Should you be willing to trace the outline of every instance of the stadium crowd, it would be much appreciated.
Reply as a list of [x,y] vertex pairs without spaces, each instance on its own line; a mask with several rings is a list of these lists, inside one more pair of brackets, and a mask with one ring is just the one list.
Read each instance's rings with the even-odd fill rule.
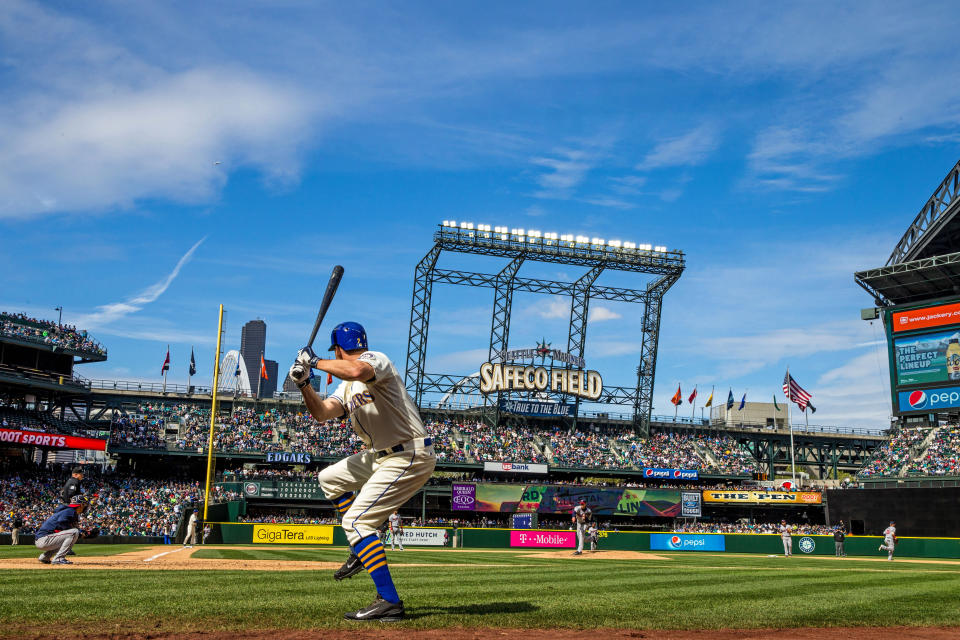
[[960,476],[960,427],[953,426],[939,428],[926,451],[922,456],[912,461],[908,467],[908,473],[925,475],[952,476]]
[[59,325],[54,322],[33,318],[21,313],[0,312],[0,334],[21,340],[74,350],[78,352],[107,355],[106,349],[87,335],[86,331],[78,331],[75,326]]
[[[729,533],[752,534],[780,534],[780,523],[725,523],[697,522],[686,524],[676,525],[671,530],[676,533]],[[823,525],[803,523],[805,524],[790,524],[792,535],[832,535],[836,528]]]
[[[571,431],[529,425],[492,427],[476,422],[433,421],[424,425],[434,439],[434,448],[440,462],[481,463],[486,461],[542,463],[568,468],[622,469],[650,467],[708,470],[747,476],[757,467],[756,459],[732,438],[661,433],[642,438],[630,431],[609,434],[594,430]],[[310,454],[314,457],[342,458],[362,449],[363,444],[346,421],[340,419],[318,422],[304,411],[256,410],[237,408],[218,417],[214,447],[221,451],[254,452],[288,451]],[[135,413],[114,416],[111,443],[127,447],[205,451],[209,430],[209,409],[186,403],[140,404]]]
[[[101,535],[144,536],[161,536],[172,531],[186,505],[202,503],[203,488],[200,482],[140,478],[108,471],[98,472],[98,466],[85,466],[85,476],[82,485],[86,494],[94,496],[91,507],[85,515],[85,520],[101,529]],[[66,470],[32,467],[15,468],[7,469],[0,473],[0,530],[9,531],[16,520],[23,521],[22,533],[31,534],[60,504],[60,491],[70,473]],[[217,491],[211,502],[238,498],[236,493]]]
[[931,429],[911,428],[905,428],[896,433],[888,442],[877,450],[876,456],[863,467],[857,474],[861,477],[898,475],[901,469],[911,460],[914,448],[919,446],[929,435]]

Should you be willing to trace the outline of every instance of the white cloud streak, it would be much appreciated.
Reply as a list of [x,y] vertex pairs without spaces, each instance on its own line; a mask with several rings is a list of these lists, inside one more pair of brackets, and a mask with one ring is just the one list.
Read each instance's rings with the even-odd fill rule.
[[719,143],[719,137],[715,127],[708,125],[703,125],[682,135],[661,142],[654,147],[637,166],[637,170],[646,171],[662,168],[684,166],[695,166],[703,163],[717,147]]
[[145,306],[157,300],[170,286],[206,238],[205,236],[195,243],[179,260],[171,272],[163,279],[145,289],[140,293],[124,301],[106,304],[98,307],[94,313],[83,315],[77,318],[75,323],[79,326],[95,329],[108,325],[129,315],[138,312]]

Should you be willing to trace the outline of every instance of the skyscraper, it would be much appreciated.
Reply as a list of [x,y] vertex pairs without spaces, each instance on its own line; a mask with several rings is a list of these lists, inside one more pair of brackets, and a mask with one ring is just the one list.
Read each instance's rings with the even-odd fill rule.
[[266,324],[263,320],[257,319],[248,322],[242,327],[240,352],[252,389],[246,390],[252,395],[257,394],[257,381],[259,379],[261,356],[265,351]]

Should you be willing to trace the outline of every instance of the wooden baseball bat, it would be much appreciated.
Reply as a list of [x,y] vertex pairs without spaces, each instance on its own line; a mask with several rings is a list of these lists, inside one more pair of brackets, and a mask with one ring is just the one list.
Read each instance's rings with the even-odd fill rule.
[[344,272],[344,268],[340,265],[336,265],[333,269],[329,280],[314,324],[307,345],[312,347],[321,324],[336,292]]

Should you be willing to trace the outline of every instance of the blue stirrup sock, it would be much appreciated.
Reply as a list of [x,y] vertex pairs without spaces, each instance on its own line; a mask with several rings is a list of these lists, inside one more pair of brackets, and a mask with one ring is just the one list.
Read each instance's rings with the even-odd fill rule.
[[376,534],[372,534],[358,541],[352,548],[370,575],[376,586],[378,594],[384,599],[392,603],[399,603],[400,599],[393,582],[387,562],[384,548]]
[[333,499],[333,501],[340,515],[343,516],[353,503],[356,494],[353,492],[347,492]]

